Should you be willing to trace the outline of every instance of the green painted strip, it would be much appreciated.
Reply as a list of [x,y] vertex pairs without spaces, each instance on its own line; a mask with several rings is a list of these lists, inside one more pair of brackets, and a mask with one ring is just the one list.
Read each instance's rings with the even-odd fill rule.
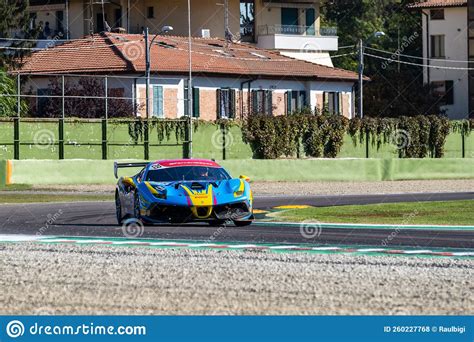
[[[320,159],[298,160],[256,160],[250,159],[221,161],[221,164],[229,170],[232,175],[236,177],[243,174],[256,181],[297,181],[301,182],[318,181],[366,181],[432,179],[474,179],[474,158],[428,159]],[[13,161],[15,172],[12,179],[13,183],[34,184],[112,184],[116,181],[113,176],[113,160],[101,160],[72,159],[68,160],[17,160]],[[121,175],[131,175],[135,169],[121,171]],[[359,170],[356,172],[351,172],[347,170]],[[175,158],[181,158],[177,154]]]
[[474,226],[451,226],[429,225],[393,225],[371,224],[350,224],[328,223],[320,223],[316,222],[312,223],[285,222],[261,221],[259,222],[254,222],[253,225],[260,226],[295,226],[293,227],[298,228],[303,224],[309,225],[312,224],[322,229],[366,229],[405,230],[425,230],[448,231],[474,231]]
[[[371,250],[375,249],[394,250],[399,250],[407,252],[414,251],[427,250],[428,248],[422,248],[399,246],[376,247],[367,245],[363,246],[345,245],[302,244],[276,244],[243,242],[222,242],[195,240],[174,240],[152,239],[144,239],[138,238],[134,239],[120,238],[111,238],[69,237],[46,237],[36,241],[42,243],[55,243],[62,244],[61,240],[83,241],[85,245],[94,245],[101,244],[93,242],[103,242],[105,246],[142,247],[165,249],[184,248],[207,250],[244,250],[250,247],[243,247],[250,245],[259,248],[282,247],[278,249],[264,249],[270,252],[294,253],[299,252],[322,254],[349,254],[353,255],[408,256],[437,257],[447,257],[440,255],[433,255],[422,253],[393,254],[376,251],[362,251],[365,249]],[[467,252],[471,253],[474,251],[457,248],[440,248],[432,249],[428,249],[435,253],[452,253]],[[315,250],[284,249],[285,246],[296,246],[300,248],[325,248],[327,249]],[[133,244],[133,242],[148,243],[173,243],[177,245],[147,245]],[[204,244],[210,244],[223,247],[195,246],[179,246],[182,245],[201,245]],[[448,256],[458,258],[474,258],[471,254],[467,256]],[[120,244],[106,244],[108,242],[120,242]],[[326,250],[331,248],[336,248],[340,250]],[[243,246],[239,248],[232,248],[232,246]],[[355,250],[352,252],[348,252],[343,250]]]
[[6,167],[7,161],[5,160],[0,160],[0,187],[6,185]]

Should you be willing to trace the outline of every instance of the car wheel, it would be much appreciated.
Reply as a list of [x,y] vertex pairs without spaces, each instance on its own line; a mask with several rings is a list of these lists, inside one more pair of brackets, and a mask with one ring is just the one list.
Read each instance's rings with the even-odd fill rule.
[[236,226],[238,227],[242,227],[251,225],[253,221],[249,220],[250,221],[233,221]]
[[141,219],[140,212],[140,201],[139,197],[137,193],[135,193],[134,198],[134,218],[135,218],[139,220]]
[[116,216],[118,225],[122,225],[123,223],[123,218],[121,205],[120,196],[118,193],[116,193],[115,198]]

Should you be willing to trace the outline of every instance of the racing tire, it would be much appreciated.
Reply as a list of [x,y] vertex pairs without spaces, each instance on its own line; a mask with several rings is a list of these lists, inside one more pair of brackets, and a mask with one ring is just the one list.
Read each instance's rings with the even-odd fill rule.
[[253,221],[249,220],[247,221],[233,221],[236,226],[239,227],[249,226],[251,225]]
[[118,225],[122,225],[124,221],[124,218],[122,214],[122,211],[120,197],[118,193],[116,193],[115,198],[116,213],[116,217]]

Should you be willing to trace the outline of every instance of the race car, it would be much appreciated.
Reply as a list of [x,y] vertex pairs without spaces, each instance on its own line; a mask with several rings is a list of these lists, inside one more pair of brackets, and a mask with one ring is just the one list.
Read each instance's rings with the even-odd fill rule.
[[254,218],[253,213],[253,197],[248,177],[242,176],[236,179],[231,177],[227,171],[213,160],[193,159],[180,159],[178,160],[161,160],[153,162],[133,163],[114,163],[114,175],[118,179],[118,170],[122,168],[141,168],[140,172],[131,177],[121,177],[117,183],[115,195],[116,213],[118,224],[121,225],[127,219],[135,218],[145,224],[164,223],[181,223],[201,221],[207,222],[212,225],[220,225],[230,221],[239,226],[246,226],[251,224]]

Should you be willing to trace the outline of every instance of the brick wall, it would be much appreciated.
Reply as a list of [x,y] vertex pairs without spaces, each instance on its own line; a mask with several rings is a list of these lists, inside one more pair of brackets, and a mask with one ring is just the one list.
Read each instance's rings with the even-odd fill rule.
[[320,111],[322,111],[324,104],[323,105],[324,96],[323,98],[323,93],[317,93],[316,96],[316,108]]
[[286,106],[285,103],[285,93],[275,92],[274,91],[272,96],[273,108],[273,115],[276,116],[285,115]]
[[173,119],[177,118],[178,106],[178,90],[174,88],[165,88],[163,89],[164,95],[163,93],[164,100],[163,98],[164,104],[164,117],[167,118]]
[[348,118],[352,117],[351,116],[350,109],[350,100],[351,102],[350,94],[343,94],[342,97],[342,115]]
[[209,121],[216,120],[217,116],[216,90],[200,89],[200,118],[203,120],[207,120]]

